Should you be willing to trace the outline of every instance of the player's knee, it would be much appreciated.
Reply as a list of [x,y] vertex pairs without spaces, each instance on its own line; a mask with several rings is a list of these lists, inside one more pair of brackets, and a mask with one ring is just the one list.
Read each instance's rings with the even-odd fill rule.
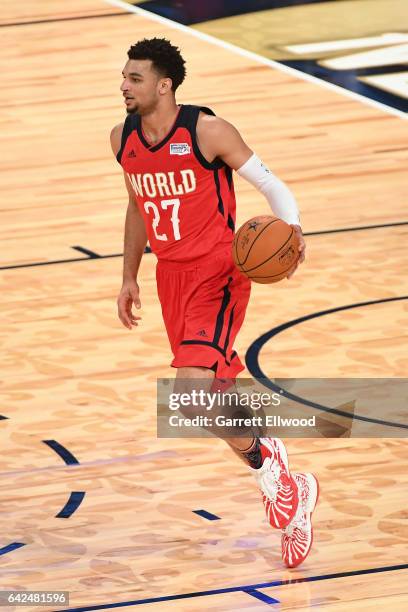
[[202,390],[206,392],[210,390],[214,376],[214,372],[207,368],[195,366],[190,366],[188,367],[182,367],[177,369],[177,374],[174,386],[174,392],[179,393],[190,393],[195,390],[198,391]]
[[214,375],[213,371],[203,367],[194,366],[182,367],[177,369],[177,374],[173,390],[174,394],[185,395],[186,399],[185,403],[187,404],[187,395],[192,399],[190,405],[182,405],[179,410],[185,417],[192,418],[200,414],[205,406],[197,403],[197,398],[202,396],[200,392],[206,393],[210,391]]
[[187,366],[185,367],[181,367],[177,369],[177,375],[176,380],[187,379],[214,379],[214,371],[208,368],[199,366]]

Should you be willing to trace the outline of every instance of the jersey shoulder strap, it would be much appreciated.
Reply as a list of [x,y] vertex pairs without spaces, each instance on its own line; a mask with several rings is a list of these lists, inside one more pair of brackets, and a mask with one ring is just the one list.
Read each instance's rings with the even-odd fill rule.
[[129,114],[126,118],[124,123],[121,140],[121,146],[116,156],[116,158],[120,165],[123,151],[125,147],[128,138],[131,133],[136,127],[136,116],[133,114]]
[[211,170],[220,169],[226,165],[221,159],[215,158],[212,162],[208,162],[202,154],[199,148],[197,139],[196,128],[200,112],[204,112],[206,114],[215,116],[215,113],[209,107],[190,105],[182,105],[182,114],[180,118],[179,127],[185,127],[190,132],[194,154],[201,165],[205,168]]

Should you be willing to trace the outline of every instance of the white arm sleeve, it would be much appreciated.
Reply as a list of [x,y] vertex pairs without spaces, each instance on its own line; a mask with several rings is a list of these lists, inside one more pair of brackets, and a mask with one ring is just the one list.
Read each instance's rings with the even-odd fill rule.
[[273,174],[254,153],[236,172],[249,182],[261,192],[266,198],[272,210],[275,215],[289,224],[300,225],[299,214],[296,200],[286,184]]

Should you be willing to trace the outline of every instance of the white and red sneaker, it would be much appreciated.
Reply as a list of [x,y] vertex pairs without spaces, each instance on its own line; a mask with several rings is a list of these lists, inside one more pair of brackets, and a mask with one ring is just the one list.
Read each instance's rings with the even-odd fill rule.
[[277,438],[259,438],[260,448],[263,461],[262,466],[258,469],[250,468],[254,474],[262,493],[264,506],[269,523],[273,528],[282,529],[286,527],[294,517],[298,506],[298,488],[289,471],[288,459],[286,449],[282,441]]
[[292,568],[296,567],[302,563],[306,558],[311,548],[313,540],[313,530],[311,517],[317,502],[319,494],[319,487],[317,479],[312,473],[293,473],[293,477],[298,487],[299,493],[299,502],[297,511],[293,519],[290,523],[283,531],[281,540],[282,556],[283,561],[287,567]]

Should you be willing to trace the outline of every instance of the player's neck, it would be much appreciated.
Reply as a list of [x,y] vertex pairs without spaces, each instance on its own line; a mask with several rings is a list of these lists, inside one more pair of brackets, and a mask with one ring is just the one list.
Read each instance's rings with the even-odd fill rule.
[[144,134],[150,143],[154,144],[162,140],[168,133],[174,124],[180,109],[175,100],[156,109],[150,113],[142,116],[142,127]]

